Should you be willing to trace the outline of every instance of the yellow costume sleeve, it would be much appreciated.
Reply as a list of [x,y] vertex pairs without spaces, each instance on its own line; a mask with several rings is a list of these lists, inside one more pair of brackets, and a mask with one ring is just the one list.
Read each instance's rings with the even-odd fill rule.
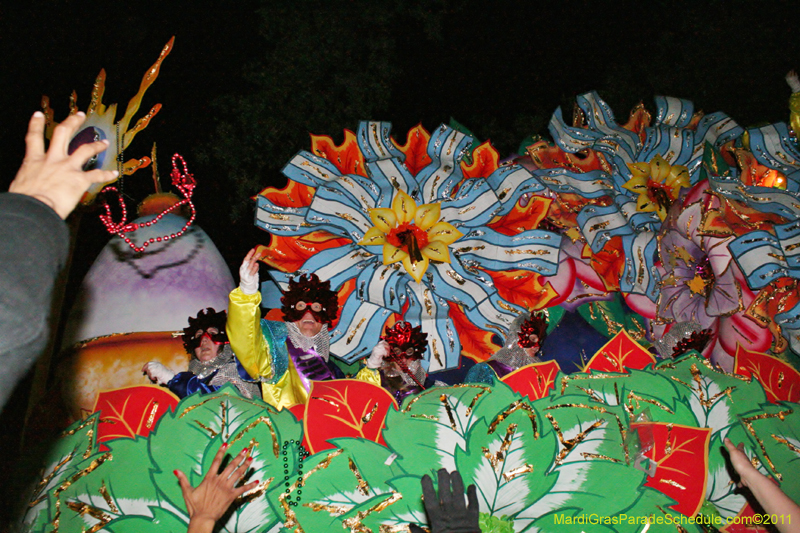
[[261,296],[258,292],[252,295],[246,295],[238,287],[230,293],[226,331],[232,350],[250,376],[255,379],[263,377],[268,379],[272,377],[272,360],[268,344],[264,338],[261,328],[260,308]]
[[790,124],[796,136],[800,136],[800,92],[791,94],[789,101],[790,115]]
[[381,386],[381,382],[380,375],[379,371],[375,369],[371,369],[364,367],[356,374],[355,379],[366,382],[370,383],[379,387]]

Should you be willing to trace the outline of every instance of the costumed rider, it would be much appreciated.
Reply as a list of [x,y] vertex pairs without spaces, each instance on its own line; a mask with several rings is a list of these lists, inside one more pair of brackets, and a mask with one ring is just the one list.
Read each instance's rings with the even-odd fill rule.
[[532,313],[524,312],[512,322],[504,347],[497,352],[485,362],[474,365],[467,374],[464,381],[468,383],[481,383],[492,384],[495,378],[501,379],[508,374],[522,367],[535,363],[540,362],[541,346],[546,338],[548,322],[546,311]]
[[419,393],[426,389],[440,384],[427,377],[427,373],[420,363],[427,348],[427,334],[421,331],[421,326],[412,327],[408,322],[400,321],[393,326],[385,328],[385,334],[373,350],[371,355],[366,362],[366,367],[380,370],[381,386],[389,391],[395,398],[400,405],[408,395]]
[[196,318],[189,317],[189,326],[185,328],[182,337],[184,348],[192,357],[186,372],[175,373],[160,362],[153,361],[146,363],[142,369],[152,381],[164,386],[179,397],[183,398],[198,391],[206,393],[215,391],[228,382],[232,383],[245,398],[260,398],[260,389],[257,382],[253,381],[233,353],[226,334],[226,326],[227,316],[225,311],[216,312],[212,307],[200,311]]
[[[335,292],[331,290],[329,281],[321,282],[316,275],[302,275],[296,280],[292,279],[281,299],[284,321],[261,320],[258,271],[259,261],[254,248],[246,256],[240,268],[240,285],[230,293],[229,300],[227,331],[233,350],[250,376],[261,381],[263,401],[279,409],[307,402],[312,381],[340,379],[345,377],[340,368],[329,359],[330,336],[328,328],[338,314],[338,300]],[[377,370],[362,368],[354,378],[379,385],[380,376]]]

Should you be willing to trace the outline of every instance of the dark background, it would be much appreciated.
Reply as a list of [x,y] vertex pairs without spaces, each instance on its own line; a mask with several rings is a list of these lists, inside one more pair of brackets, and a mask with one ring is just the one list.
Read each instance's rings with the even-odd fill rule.
[[[264,187],[285,185],[279,170],[293,153],[309,147],[308,133],[328,134],[341,143],[343,128],[355,130],[360,119],[389,120],[400,143],[408,129],[421,122],[429,131],[452,118],[472,130],[480,141],[491,139],[503,157],[513,153],[530,134],[547,136],[547,121],[559,105],[569,118],[575,95],[596,89],[624,123],[634,105],[642,101],[652,111],[653,96],[660,94],[690,99],[705,112],[724,111],[744,126],[787,120],[789,90],[784,81],[785,73],[800,66],[799,7],[798,1],[502,2],[411,0],[406,2],[344,1],[130,2],[91,3],[66,0],[0,7],[0,71],[3,81],[2,149],[0,153],[0,185],[4,191],[22,160],[27,120],[47,94],[59,121],[68,113],[70,92],[76,90],[79,108],[85,110],[96,74],[104,67],[107,77],[104,104],[119,103],[118,119],[163,46],[174,35],[174,49],[164,62],[158,79],[147,92],[137,119],[158,102],[164,108],[126,151],[126,158],[148,155],[156,141],[163,187],[167,188],[171,154],[181,152],[199,183],[195,196],[199,225],[211,236],[235,274],[242,257],[255,244],[268,242],[268,235],[254,227],[251,197]],[[67,307],[88,267],[108,239],[97,218],[97,208],[83,210],[67,292]],[[9,458],[16,456],[26,395],[24,382],[2,416],[4,463],[0,483],[13,492]],[[131,208],[153,190],[151,171],[146,168],[123,182]],[[15,498],[2,498],[8,509]]]

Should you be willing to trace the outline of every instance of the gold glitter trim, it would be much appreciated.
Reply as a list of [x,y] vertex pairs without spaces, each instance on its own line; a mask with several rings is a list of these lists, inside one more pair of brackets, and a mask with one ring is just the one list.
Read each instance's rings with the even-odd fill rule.
[[117,508],[112,499],[105,484],[105,481],[103,481],[99,490],[101,495],[105,501],[111,512],[118,514],[120,513],[119,509]]
[[195,420],[195,423],[204,430],[209,433],[210,437],[213,438],[218,434],[216,431],[206,426],[198,420]]
[[499,472],[513,437],[514,433],[516,432],[517,424],[510,424],[502,441],[499,450],[492,454],[487,447],[481,447],[484,456],[489,462],[495,472]]
[[455,432],[457,429],[456,423],[453,414],[452,409],[448,401],[448,396],[445,394],[441,394],[439,399],[443,406],[444,406],[450,423],[450,426]]
[[377,402],[373,405],[373,408],[366,414],[362,417],[362,423],[366,424],[366,423],[370,422],[372,418],[376,412],[379,406]]
[[273,444],[273,453],[276,459],[279,457],[279,446],[276,433],[271,419],[267,416],[261,416],[242,430],[231,440],[229,444],[233,444],[239,440],[248,432],[260,424],[266,424],[269,429]]
[[660,483],[667,484],[680,489],[683,490],[687,490],[685,489],[687,488],[673,480],[659,479],[658,482]]
[[782,422],[786,416],[793,413],[792,408],[772,414],[764,413],[750,417],[741,418],[741,421],[750,433],[757,441],[764,457],[778,480],[782,482],[782,474],[777,471],[774,464],[766,450],[763,442],[756,434],[755,430],[752,425],[752,421],[774,418],[779,418]]
[[[299,524],[295,513],[291,506],[288,504],[287,500],[295,490],[304,486],[309,477],[318,471],[328,468],[334,458],[342,454],[345,450],[339,449],[327,454],[325,458],[313,468],[305,474],[301,480],[296,480],[288,490],[289,492],[284,492],[278,497],[279,503],[283,511],[285,518],[284,526],[288,529],[296,526],[296,533],[304,533],[303,529]],[[307,507],[312,505],[304,503],[303,505]]]
[[352,459],[353,458],[348,458],[349,463],[349,467],[351,471],[355,477],[357,481],[357,489],[359,493],[365,496],[369,495],[369,486],[362,476],[360,472]]
[[156,415],[159,407],[159,403],[157,402],[153,402],[153,406],[147,419],[146,426],[147,429],[151,429],[153,426],[155,418]]
[[[492,434],[497,429],[498,425],[504,421],[510,414],[520,409],[526,411],[531,422],[534,439],[539,439],[539,434],[536,419],[536,415],[532,406],[522,400],[517,400],[511,404],[502,412],[496,416],[494,420],[490,424],[487,434]],[[516,424],[512,424],[515,428],[516,428]]]
[[357,334],[362,325],[366,322],[366,318],[362,318],[357,325],[352,328],[351,329],[351,334],[347,337],[346,342],[347,345],[351,344],[354,338]]
[[374,512],[379,512],[402,498],[401,494],[395,491],[391,491],[391,495],[375,505],[363,511],[358,512],[355,516],[347,519],[343,521],[343,527],[350,528],[351,533],[371,533],[370,529],[363,525],[362,521],[370,514]]
[[438,417],[434,415],[420,414],[411,414],[410,417],[413,418],[419,418],[437,421],[440,419]]
[[103,528],[112,520],[111,516],[107,514],[102,510],[83,502],[75,502],[71,501],[67,503],[67,507],[78,514],[82,516],[87,514],[99,521],[91,528],[84,531],[87,533],[94,533]]
[[533,472],[535,468],[531,465],[527,463],[521,466],[503,473],[503,477],[506,482],[509,482],[515,478],[521,475]]
[[600,459],[605,460],[616,463],[621,463],[620,459],[613,458],[605,455],[586,452],[582,452],[581,455],[584,459]]

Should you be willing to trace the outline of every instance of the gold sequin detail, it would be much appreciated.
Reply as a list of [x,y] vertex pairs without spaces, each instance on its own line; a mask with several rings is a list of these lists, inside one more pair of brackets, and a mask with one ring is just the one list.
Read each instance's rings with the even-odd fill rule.
[[369,495],[369,486],[362,476],[360,472],[352,459],[353,458],[348,458],[349,463],[349,467],[351,471],[355,477],[357,481],[357,491],[361,494],[365,496]]
[[271,419],[266,416],[260,416],[260,417],[243,429],[231,440],[229,444],[233,444],[239,440],[248,432],[260,424],[265,424],[269,429],[270,435],[273,441],[273,453],[276,459],[279,457],[279,448],[277,436]]

